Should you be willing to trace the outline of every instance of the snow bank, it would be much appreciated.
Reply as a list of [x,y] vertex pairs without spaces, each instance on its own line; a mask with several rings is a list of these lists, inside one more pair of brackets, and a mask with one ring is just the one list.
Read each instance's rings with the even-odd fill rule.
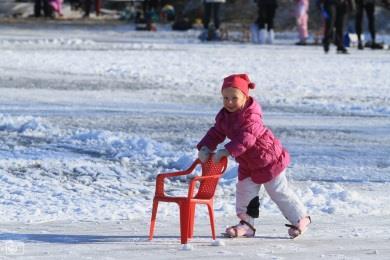
[[[171,144],[154,140],[146,137],[136,136],[122,132],[115,132],[92,129],[64,129],[47,122],[43,117],[0,115],[0,134],[2,141],[0,145],[0,168],[2,187],[0,194],[0,208],[3,213],[0,221],[9,221],[34,222],[60,220],[125,220],[138,218],[145,214],[145,208],[149,210],[154,191],[154,181],[157,173],[184,169],[191,164],[196,155],[196,150],[178,153]],[[311,183],[317,173],[304,172],[306,184],[298,186],[297,192],[313,214],[382,214],[388,211],[382,201],[367,199],[361,192],[349,190],[348,186],[338,182],[338,176],[328,177],[328,183],[315,182]],[[237,167],[234,162],[230,161],[229,168],[223,178],[217,193],[216,212],[220,215],[230,215],[234,210],[234,196]],[[170,194],[182,194],[185,189],[183,182],[187,178],[179,178],[169,183]],[[160,208],[162,217],[177,216],[178,212],[175,206],[166,205]],[[278,210],[267,196],[263,200],[264,210],[271,214],[278,214]],[[200,208],[198,214],[207,214],[206,209]]]

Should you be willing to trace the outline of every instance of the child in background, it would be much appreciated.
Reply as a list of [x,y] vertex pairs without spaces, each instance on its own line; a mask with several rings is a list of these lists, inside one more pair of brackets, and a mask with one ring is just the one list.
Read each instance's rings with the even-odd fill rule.
[[49,3],[55,13],[56,13],[60,16],[63,16],[62,12],[62,8],[63,0],[49,0]]
[[309,0],[295,0],[295,13],[297,25],[298,29],[299,41],[296,45],[306,45],[308,36],[308,23],[309,15],[308,17],[309,4]]
[[262,122],[262,112],[260,106],[253,97],[249,96],[249,89],[255,89],[255,84],[251,82],[246,74],[235,74],[225,78],[222,87],[223,107],[217,115],[215,125],[210,129],[197,146],[199,151],[198,156],[202,162],[206,161],[210,153],[216,149],[218,145],[224,141],[226,137],[231,141],[213,155],[213,160],[217,162],[224,156],[233,156],[239,164],[238,175],[238,182],[236,186],[236,213],[239,219],[239,224],[226,228],[226,235],[230,237],[251,237],[255,236],[254,219],[259,217],[259,198],[258,194],[263,184],[271,199],[275,202],[283,214],[290,223],[288,232],[290,237],[294,238],[305,232],[311,221],[303,204],[288,185],[285,170],[291,159],[287,151],[273,134]]

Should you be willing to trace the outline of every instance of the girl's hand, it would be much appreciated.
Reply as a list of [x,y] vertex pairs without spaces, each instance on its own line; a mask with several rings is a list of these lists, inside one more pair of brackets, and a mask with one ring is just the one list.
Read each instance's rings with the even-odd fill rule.
[[209,157],[210,153],[210,149],[209,151],[208,147],[204,146],[199,150],[198,155],[198,159],[203,163],[207,161]]
[[228,157],[230,155],[228,151],[225,149],[221,149],[217,151],[213,157],[213,159],[214,163],[218,163],[221,159],[223,157]]

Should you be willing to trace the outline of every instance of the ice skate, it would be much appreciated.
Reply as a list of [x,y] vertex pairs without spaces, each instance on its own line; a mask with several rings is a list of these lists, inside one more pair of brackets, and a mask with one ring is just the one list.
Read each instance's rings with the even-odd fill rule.
[[274,38],[275,38],[274,34],[274,30],[272,29],[268,31],[268,35],[266,36],[268,36],[266,40],[266,43],[269,44],[273,44],[274,42]]
[[383,44],[378,43],[374,42],[372,42],[370,47],[372,48],[370,49],[383,49]]
[[299,41],[295,43],[295,45],[300,46],[306,46],[307,44],[306,39],[303,39],[299,40]]
[[338,47],[337,50],[337,54],[349,54],[348,50],[344,47]]
[[299,221],[297,225],[286,224],[285,226],[289,227],[288,233],[291,238],[294,239],[298,237],[304,233],[307,229],[309,224],[311,223],[311,219],[310,216],[306,216]]
[[224,236],[229,238],[246,237],[254,237],[255,235],[256,229],[249,223],[243,220],[241,220],[237,225],[229,227],[226,229],[225,233],[223,233]]
[[322,43],[325,54],[327,54],[329,51],[330,47],[330,43],[328,41],[324,40],[323,41]]
[[252,24],[250,27],[251,42],[257,44],[255,43],[259,43],[259,30],[257,25],[256,24]]
[[266,40],[267,33],[265,29],[260,29],[258,33],[258,43],[261,44],[265,44]]
[[363,50],[364,48],[364,46],[362,42],[360,41],[358,41],[358,48],[359,50]]

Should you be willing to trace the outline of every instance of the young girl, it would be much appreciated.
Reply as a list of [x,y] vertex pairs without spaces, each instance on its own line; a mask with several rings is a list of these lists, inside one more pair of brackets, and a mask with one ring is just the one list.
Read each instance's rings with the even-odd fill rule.
[[235,74],[225,78],[222,85],[223,107],[217,115],[215,125],[210,129],[197,146],[199,151],[198,156],[201,161],[206,161],[211,151],[215,150],[218,144],[222,143],[226,137],[231,141],[215,153],[213,160],[218,162],[224,156],[233,156],[239,164],[238,175],[238,182],[236,186],[236,212],[239,219],[239,223],[226,229],[227,236],[234,237],[251,237],[255,236],[254,219],[259,217],[259,199],[258,194],[262,184],[270,197],[277,205],[285,217],[290,223],[288,232],[291,238],[295,238],[304,232],[311,221],[303,204],[288,185],[286,177],[285,170],[291,159],[287,151],[269,129],[265,127],[262,121],[262,114],[260,106],[249,94],[249,89],[255,89],[255,84],[251,82],[246,74]]

